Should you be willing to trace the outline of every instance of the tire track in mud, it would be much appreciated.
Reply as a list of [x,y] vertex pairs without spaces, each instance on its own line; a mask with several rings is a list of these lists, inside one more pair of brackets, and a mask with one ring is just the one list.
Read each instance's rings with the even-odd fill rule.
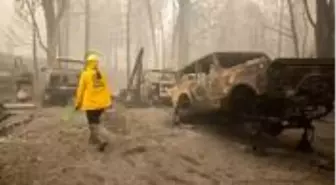
[[[138,177],[145,180],[149,184],[162,184],[163,181],[169,184],[180,184],[187,185],[198,184],[195,182],[203,182],[200,184],[213,184],[215,185],[220,184],[220,178],[216,177],[213,177],[213,174],[204,172],[205,171],[201,170],[203,165],[201,160],[196,157],[180,152],[176,152],[168,146],[161,146],[164,144],[160,143],[155,145],[145,144],[141,144],[137,146],[129,147],[121,152],[119,154],[122,160],[126,162],[131,168],[142,168],[138,166],[144,166],[144,171],[145,171],[151,174],[141,175]],[[173,163],[171,159],[175,159]],[[137,164],[142,163],[142,165]]]

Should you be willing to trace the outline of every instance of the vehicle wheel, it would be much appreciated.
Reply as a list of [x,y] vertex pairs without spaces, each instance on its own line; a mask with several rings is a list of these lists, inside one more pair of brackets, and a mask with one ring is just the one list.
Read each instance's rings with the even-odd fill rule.
[[173,124],[175,125],[179,125],[185,123],[190,123],[192,120],[191,110],[191,106],[190,102],[188,98],[182,98],[179,102],[177,106],[174,108],[173,115]]
[[231,95],[229,101],[229,111],[232,113],[240,115],[249,114],[253,114],[253,113],[256,109],[256,97],[257,99],[256,93],[254,90],[246,86],[237,86],[231,93]]

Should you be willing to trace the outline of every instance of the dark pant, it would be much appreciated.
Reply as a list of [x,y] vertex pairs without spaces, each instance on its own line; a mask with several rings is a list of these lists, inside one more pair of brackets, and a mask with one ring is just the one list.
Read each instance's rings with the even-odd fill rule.
[[89,124],[99,124],[100,122],[100,117],[102,114],[104,110],[105,109],[98,109],[96,110],[87,110],[86,113],[87,119]]

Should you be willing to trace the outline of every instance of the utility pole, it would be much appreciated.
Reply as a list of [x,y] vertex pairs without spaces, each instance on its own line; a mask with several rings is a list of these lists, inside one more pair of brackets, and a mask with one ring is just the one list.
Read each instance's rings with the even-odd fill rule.
[[85,0],[85,49],[84,53],[85,53],[89,50],[90,44],[90,19],[91,17],[90,12],[91,14],[90,9],[91,9],[90,6],[90,0]]

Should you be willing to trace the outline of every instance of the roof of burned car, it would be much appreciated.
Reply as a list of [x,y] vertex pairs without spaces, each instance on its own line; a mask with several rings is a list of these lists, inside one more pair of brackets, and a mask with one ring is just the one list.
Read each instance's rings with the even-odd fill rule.
[[335,58],[277,58],[272,62],[275,63],[279,63],[287,65],[287,64],[294,65],[329,65],[335,65]]
[[186,73],[195,73],[195,66],[199,64],[203,71],[209,71],[210,65],[213,61],[213,56],[215,56],[218,60],[221,66],[225,68],[233,67],[234,66],[256,58],[265,57],[268,59],[270,59],[265,53],[259,52],[214,52],[201,57],[201,58],[194,61],[180,70],[179,69],[179,73],[185,74]]

